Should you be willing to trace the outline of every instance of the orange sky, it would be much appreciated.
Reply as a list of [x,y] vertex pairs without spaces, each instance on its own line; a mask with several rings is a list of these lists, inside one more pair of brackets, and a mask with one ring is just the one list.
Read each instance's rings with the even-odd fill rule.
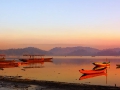
[[[1,42],[0,49],[4,49],[17,48],[33,47],[39,48],[43,50],[49,50],[55,47],[71,47],[80,46],[87,47],[91,47],[99,49],[103,49],[114,48],[118,48],[120,44],[119,42],[114,40],[115,41],[107,41],[103,40],[99,40],[95,42],[93,41],[84,41],[84,45],[83,43],[81,44],[74,44],[74,42],[73,40],[73,44],[68,44],[70,43],[62,44],[60,43],[56,44],[58,43],[54,44],[53,43],[47,44],[38,44],[40,43],[36,44],[30,43],[26,44],[14,43],[16,42],[12,43],[12,41],[7,42],[9,43],[3,42],[2,44]],[[79,42],[81,42],[80,40]]]
[[120,1],[114,0],[116,1],[110,0],[90,1],[78,0],[72,1],[74,0],[69,0],[69,3],[67,0],[63,0],[55,1],[57,0],[50,1],[48,0],[47,2],[40,0],[36,0],[32,2],[28,1],[29,0],[23,1],[25,0],[15,1],[17,0],[8,1],[4,0],[6,1],[1,1],[0,6],[1,13],[0,16],[0,49],[13,48],[18,48],[31,46],[46,50],[50,49],[57,46],[61,47],[72,46],[84,46],[96,48],[100,49],[109,48],[115,48],[120,46],[120,9],[119,11],[120,6],[120,4],[119,6]]

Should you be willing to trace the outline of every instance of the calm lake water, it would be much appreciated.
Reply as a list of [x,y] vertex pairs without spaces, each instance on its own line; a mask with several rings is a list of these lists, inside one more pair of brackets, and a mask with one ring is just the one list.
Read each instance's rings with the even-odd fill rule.
[[[49,57],[53,57],[52,62],[45,62],[37,64],[32,64],[28,66],[23,65],[19,67],[11,68],[4,68],[4,70],[0,70],[0,75],[15,76],[20,75],[18,76],[23,76],[23,78],[33,79],[40,80],[57,81],[63,82],[76,83],[90,84],[99,85],[103,85],[110,86],[108,85],[115,86],[120,86],[120,68],[116,68],[116,64],[120,64],[120,57],[118,56],[97,56],[93,57],[89,56],[47,56]],[[106,57],[109,62],[110,60],[110,67],[107,68],[107,75],[102,75],[94,77],[81,80],[79,80],[82,75],[83,74],[79,72],[80,69],[91,70],[95,67],[92,63],[95,62],[101,62],[106,61]],[[40,67],[38,68],[33,68],[34,67]],[[31,67],[31,68],[27,68],[27,67]]]

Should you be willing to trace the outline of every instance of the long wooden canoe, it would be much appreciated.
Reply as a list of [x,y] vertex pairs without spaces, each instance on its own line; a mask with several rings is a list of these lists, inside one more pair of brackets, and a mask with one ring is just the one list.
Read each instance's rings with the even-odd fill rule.
[[84,70],[82,69],[78,71],[83,74],[91,74],[100,73],[104,73],[106,71],[104,70]]
[[[30,56],[27,58],[21,58],[18,60],[25,62],[33,62],[46,61],[46,62],[51,60],[52,59],[54,58],[46,58],[42,57],[45,55],[22,55],[25,56]],[[36,57],[39,56],[41,57]]]
[[97,62],[92,64],[95,64],[93,65],[100,66],[110,66],[110,62],[106,63],[101,63]]

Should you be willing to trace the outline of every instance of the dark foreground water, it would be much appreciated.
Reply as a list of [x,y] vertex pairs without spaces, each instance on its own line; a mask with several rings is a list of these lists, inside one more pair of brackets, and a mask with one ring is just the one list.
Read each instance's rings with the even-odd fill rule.
[[[120,86],[120,68],[118,68],[117,69],[116,64],[120,64],[120,57],[118,56],[110,56],[112,57],[106,56],[97,56],[93,57],[89,56],[54,56],[50,56],[48,57],[53,57],[52,62],[45,62],[33,64],[27,65],[22,65],[18,67],[10,68],[4,68],[4,70],[0,70],[0,75],[3,76],[23,76],[20,78],[31,79],[40,80],[57,81],[63,82],[76,83],[90,84],[94,85],[115,86]],[[106,61],[106,58],[109,62],[110,60],[110,67],[107,68],[107,73],[105,74],[103,74],[96,76],[91,77],[87,76],[90,78],[82,79],[80,80],[83,74],[79,72],[80,69],[91,70],[96,67],[91,63],[96,62],[101,62]],[[35,90],[36,86],[33,85],[33,86],[28,89],[30,90]],[[7,89],[3,87],[2,86],[0,90],[7,90]],[[12,90],[14,89],[10,89],[8,90]]]

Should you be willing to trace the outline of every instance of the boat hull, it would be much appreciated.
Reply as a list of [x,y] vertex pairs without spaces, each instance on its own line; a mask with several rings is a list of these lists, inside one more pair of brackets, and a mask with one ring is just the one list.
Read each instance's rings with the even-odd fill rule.
[[43,59],[20,59],[20,61],[27,62],[40,62],[45,60]]
[[110,63],[105,63],[107,64],[101,63],[93,63],[93,65],[100,66],[110,66]]
[[81,70],[83,69],[79,70],[80,73],[85,74],[93,74],[100,73],[104,73],[106,71],[104,70]]
[[48,62],[53,58],[37,58],[39,59],[35,58],[33,59],[19,59],[20,61],[27,62],[39,62],[43,61],[47,62],[48,60]]

